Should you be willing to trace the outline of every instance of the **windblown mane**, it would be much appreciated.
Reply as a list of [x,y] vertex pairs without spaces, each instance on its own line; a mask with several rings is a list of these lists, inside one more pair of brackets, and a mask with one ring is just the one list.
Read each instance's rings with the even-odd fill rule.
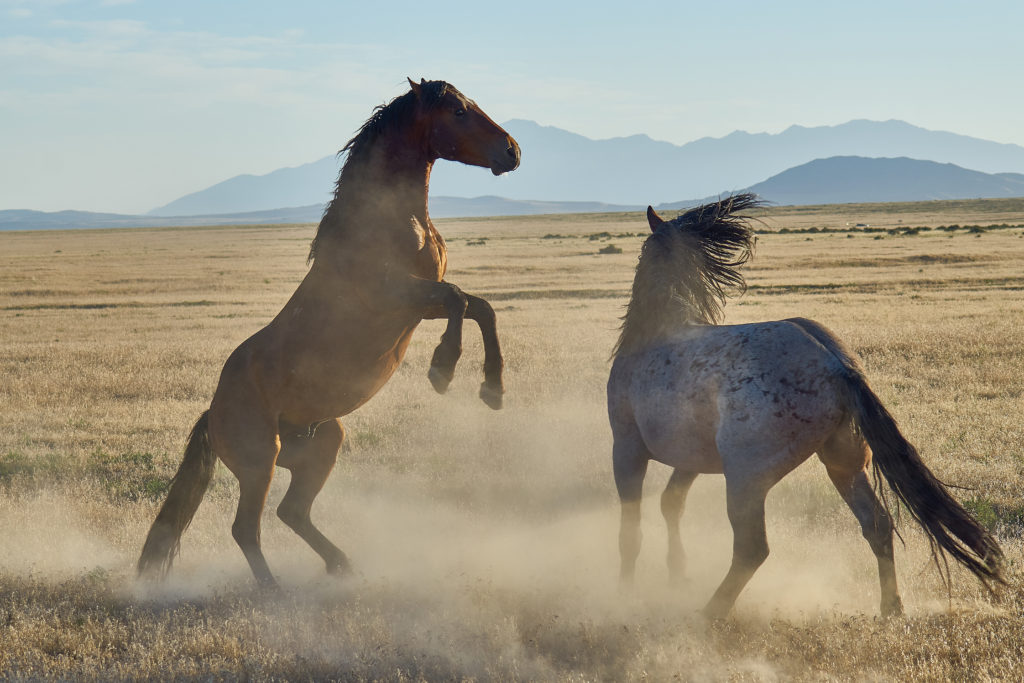
[[745,280],[738,270],[752,255],[756,237],[747,217],[738,216],[734,213],[764,205],[753,193],[743,193],[691,209],[658,227],[642,246],[631,296],[613,356],[634,351],[685,324],[716,324],[721,320],[726,298],[745,291]]
[[[395,126],[410,124],[417,105],[417,97],[412,90],[395,98],[387,104],[376,107],[369,118],[339,152],[338,156],[347,155],[336,183],[333,198],[326,207],[315,236],[311,243],[308,262],[312,262],[316,257],[318,243],[335,231],[342,229],[339,217],[344,205],[343,190],[346,174],[381,135]],[[446,93],[451,86],[444,81],[421,82],[421,95],[423,102],[428,108],[437,104]]]

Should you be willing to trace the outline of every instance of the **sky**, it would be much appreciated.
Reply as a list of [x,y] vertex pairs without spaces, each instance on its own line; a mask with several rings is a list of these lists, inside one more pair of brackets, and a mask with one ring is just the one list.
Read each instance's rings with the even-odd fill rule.
[[738,131],[778,133],[791,125],[836,125],[852,119],[900,119],[921,127],[1024,145],[1024,53],[1021,49],[1024,2],[875,1],[667,2],[591,3],[519,0],[513,3],[302,0],[273,3],[203,0],[0,0],[0,208],[141,213],[241,173],[261,174],[318,160],[339,150],[375,107],[408,90],[405,77],[449,80],[496,120],[527,119],[597,139],[642,134],[677,144]]

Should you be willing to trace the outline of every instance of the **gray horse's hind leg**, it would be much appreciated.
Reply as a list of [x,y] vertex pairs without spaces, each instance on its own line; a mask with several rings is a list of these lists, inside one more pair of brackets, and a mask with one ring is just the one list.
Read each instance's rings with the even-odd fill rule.
[[877,559],[881,592],[881,614],[886,617],[903,615],[903,608],[898,590],[893,551],[893,524],[889,514],[876,497],[867,475],[867,469],[871,458],[869,449],[851,424],[836,432],[821,450],[819,457],[823,463],[833,484],[860,524],[863,534]]
[[680,519],[688,492],[698,473],[675,469],[661,497],[661,510],[667,526],[668,540],[668,552],[667,561],[670,581],[676,585],[685,581],[685,555],[680,536]]
[[734,536],[732,563],[726,576],[703,611],[709,618],[720,618],[726,616],[733,606],[738,596],[755,572],[767,558],[769,553],[765,524],[765,502],[767,488],[747,480],[737,482],[727,477],[727,509]]
[[615,434],[613,449],[613,467],[615,481],[621,504],[621,515],[619,545],[621,562],[620,573],[620,587],[627,588],[632,586],[636,560],[639,554],[642,538],[640,526],[642,489],[649,458],[649,454],[639,435],[634,429],[630,435]]
[[829,470],[829,475],[838,491],[859,521],[863,533],[877,559],[881,592],[881,614],[885,617],[903,615],[903,607],[898,591],[893,552],[893,528],[890,516],[878,500],[864,471],[859,472],[851,476]]

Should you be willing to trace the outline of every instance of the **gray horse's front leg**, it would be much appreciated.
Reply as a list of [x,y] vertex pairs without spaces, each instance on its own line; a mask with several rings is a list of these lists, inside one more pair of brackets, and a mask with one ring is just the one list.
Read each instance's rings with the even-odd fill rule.
[[642,540],[641,523],[641,504],[643,483],[648,465],[648,452],[637,434],[633,437],[616,434],[613,426],[614,441],[613,448],[613,469],[615,481],[621,504],[621,514],[619,540],[620,560],[620,589],[630,590],[633,584],[636,560],[639,554]]

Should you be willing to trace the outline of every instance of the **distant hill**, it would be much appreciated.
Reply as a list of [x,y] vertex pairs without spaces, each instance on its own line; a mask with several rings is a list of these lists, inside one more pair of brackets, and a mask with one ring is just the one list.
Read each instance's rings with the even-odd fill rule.
[[551,201],[517,200],[493,196],[485,196],[468,199],[445,196],[430,196],[429,201],[429,212],[431,217],[437,218],[531,215],[544,214],[620,212],[642,210],[646,206],[609,204],[593,201]]
[[[512,120],[503,125],[521,144],[524,159],[519,170],[496,178],[484,170],[439,161],[430,182],[434,196],[463,197],[499,196],[512,199],[546,202],[580,201],[632,206],[664,203],[682,197],[701,197],[748,186],[812,160],[839,156],[902,157],[948,163],[986,173],[1024,172],[1024,147],[920,128],[901,121],[852,121],[836,126],[809,127],[793,126],[778,134],[736,132],[721,138],[702,138],[681,146],[654,140],[644,134],[596,141],[568,131],[525,120]],[[149,213],[155,216],[235,213],[324,203],[329,199],[341,162],[333,155],[305,165],[278,170],[263,176],[242,175],[176,200]]]
[[21,210],[0,210],[0,230],[93,229],[131,227],[160,227],[181,226],[318,222],[323,207],[313,206],[244,213],[190,216],[163,217],[72,211],[48,212]]
[[237,213],[270,210],[282,207],[323,206],[330,200],[340,167],[340,161],[334,155],[293,168],[283,168],[261,176],[245,174],[234,177],[197,192],[186,195],[148,213],[149,216],[180,216]]
[[[905,158],[869,158],[853,156],[838,156],[802,164],[745,188],[778,205],[807,205],[875,202],[901,202],[958,199],[1024,197],[1024,174],[1008,173],[990,174],[966,169],[956,165]],[[179,216],[140,216],[70,211],[48,213],[22,210],[0,211],[0,230],[18,230],[288,223],[318,223],[323,211],[323,203],[305,206],[249,212]],[[516,200],[494,196],[483,196],[470,199],[431,195],[429,209],[433,218],[498,216],[643,210],[644,204],[613,204],[590,202]],[[715,199],[729,191],[699,199],[656,203],[658,210],[680,209]]]
[[954,199],[1024,197],[1024,174],[1005,173],[989,174],[966,169],[950,163],[945,164],[907,158],[871,158],[843,156],[817,160],[789,169],[753,186],[748,190],[776,204],[795,205],[846,203],[920,201]]
[[[28,230],[136,227],[305,223],[318,223],[325,207],[321,204],[307,206],[228,214],[212,214],[185,216],[143,216],[75,211],[46,212],[23,210],[0,210],[0,230]],[[552,202],[512,200],[499,197],[480,197],[469,199],[431,195],[429,210],[432,217],[439,218],[498,216],[642,210],[642,206],[609,205],[598,202]]]

